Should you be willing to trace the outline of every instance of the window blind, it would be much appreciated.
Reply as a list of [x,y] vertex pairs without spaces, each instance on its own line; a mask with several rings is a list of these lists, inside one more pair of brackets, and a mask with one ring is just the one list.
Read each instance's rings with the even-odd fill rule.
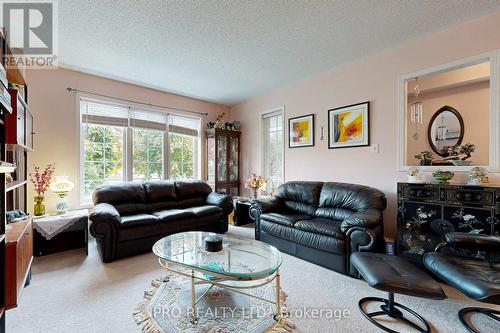
[[162,131],[166,131],[167,127],[167,114],[149,110],[131,109],[130,112],[130,126],[136,128],[149,129]]
[[81,98],[80,104],[80,108],[82,115],[82,121],[85,123],[90,123],[100,125],[106,125],[128,127],[129,123],[129,107],[118,105],[101,101],[98,102]]
[[170,115],[169,120],[169,132],[191,136],[198,137],[200,128],[201,119],[187,116],[179,115]]
[[105,101],[98,101],[87,98],[80,98],[80,108],[82,116],[82,123],[88,123],[92,124],[149,129],[163,131],[167,131],[167,123],[169,132],[191,136],[198,137],[200,133],[201,117],[196,117],[178,114],[168,114],[163,112],[138,108]]

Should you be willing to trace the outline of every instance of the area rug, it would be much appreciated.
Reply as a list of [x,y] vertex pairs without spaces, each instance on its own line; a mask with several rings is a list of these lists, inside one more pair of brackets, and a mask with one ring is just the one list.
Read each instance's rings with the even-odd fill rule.
[[[261,333],[265,332],[280,333],[292,332],[296,326],[287,317],[286,298],[287,294],[281,291],[282,317],[279,321],[274,320],[275,306],[267,302],[234,292],[228,289],[215,286],[197,303],[197,322],[192,323],[190,306],[191,302],[190,282],[188,278],[173,274],[168,274],[152,281],[152,288],[144,293],[145,300],[138,305],[134,312],[134,319],[144,333],[176,333],[180,332],[197,333],[221,333],[238,332]],[[271,283],[259,288],[246,290],[246,292],[259,297],[271,300],[275,299],[274,285]],[[206,285],[198,285],[196,289],[196,300],[210,287]]]

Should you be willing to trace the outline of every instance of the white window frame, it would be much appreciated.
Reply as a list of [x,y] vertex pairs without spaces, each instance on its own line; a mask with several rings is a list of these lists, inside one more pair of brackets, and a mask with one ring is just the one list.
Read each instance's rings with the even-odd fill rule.
[[285,126],[285,106],[284,105],[277,107],[260,113],[259,121],[260,123],[260,139],[259,137],[260,145],[260,173],[265,177],[265,149],[266,149],[265,144],[266,139],[265,138],[266,132],[264,123],[264,119],[270,116],[281,115],[282,117],[282,136],[283,134],[281,156],[282,160],[282,182],[286,182],[285,165],[285,158],[286,134],[287,130]]
[[[489,129],[489,161],[488,165],[484,166],[489,172],[496,173],[500,173],[500,131],[499,127],[500,119],[500,50],[496,50],[472,57],[441,65],[431,68],[399,76],[398,85],[398,136],[397,167],[400,172],[407,172],[412,166],[408,165],[406,160],[407,156],[407,119],[408,115],[407,110],[407,80],[417,77],[449,71],[485,61],[490,61],[490,88]],[[447,170],[457,172],[469,172],[474,166],[421,166],[420,168],[426,172],[433,172],[437,170]]]
[[[84,187],[85,176],[84,157],[84,142],[85,134],[83,130],[84,123],[82,111],[80,107],[82,99],[86,99],[93,100],[97,102],[116,104],[124,107],[144,109],[144,105],[136,105],[133,103],[124,103],[118,100],[103,97],[95,98],[94,95],[77,92],[75,100],[77,136],[77,144],[76,151],[78,151],[79,178],[75,183],[78,187],[78,200],[81,208],[89,208],[93,206],[91,198],[85,198]],[[123,169],[124,181],[133,181],[133,128],[129,121],[129,126],[124,128],[123,149]],[[170,179],[170,160],[169,125],[168,116],[171,114],[198,119],[192,115],[187,115],[180,112],[167,112],[161,109],[151,108],[151,112],[161,112],[167,114],[167,119],[166,130],[163,135],[163,170],[163,179]],[[193,175],[193,179],[200,179],[201,173],[201,168],[200,161],[202,132],[201,130],[203,118],[199,116],[198,139],[196,144],[193,164],[195,169]]]
[[[195,179],[201,179],[200,175],[201,173],[201,168],[200,164],[201,156],[200,158],[201,152],[200,146],[201,142],[201,134],[196,138],[198,139],[194,147],[193,166],[194,164],[193,177]],[[168,173],[168,178],[164,178],[166,179],[170,179],[170,155],[171,157],[170,148],[170,143],[169,141],[167,145],[168,153],[168,160],[169,160],[168,164],[167,164],[169,168]],[[168,136],[168,142],[170,139],[170,132],[167,132]],[[185,134],[177,133],[173,133],[171,134],[183,135]],[[184,135],[187,136],[189,135]]]

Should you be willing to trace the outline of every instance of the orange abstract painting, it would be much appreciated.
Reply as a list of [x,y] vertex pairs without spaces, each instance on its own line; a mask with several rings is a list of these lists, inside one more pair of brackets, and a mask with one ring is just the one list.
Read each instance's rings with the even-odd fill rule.
[[289,119],[289,147],[292,148],[314,146],[314,115],[303,116]]
[[337,148],[361,146],[367,146],[369,143],[369,131],[368,122],[369,102],[329,110],[329,148]]

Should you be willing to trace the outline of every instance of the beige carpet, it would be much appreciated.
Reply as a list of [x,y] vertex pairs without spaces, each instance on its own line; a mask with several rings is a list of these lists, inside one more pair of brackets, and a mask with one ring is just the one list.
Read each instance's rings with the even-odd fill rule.
[[[83,250],[77,250],[35,259],[33,267],[33,277],[31,285],[24,289],[20,306],[7,312],[7,332],[11,333],[62,332],[66,333],[87,332],[138,332],[131,312],[141,300],[144,290],[149,288],[150,281],[163,273],[152,253],[116,261],[109,264],[101,264],[94,242],[90,244],[89,257],[85,256]],[[284,254],[284,260],[281,272],[283,289],[289,294],[287,304],[300,315],[300,310],[305,308],[322,310],[325,315],[329,309],[347,310],[349,317],[338,320],[333,319],[292,318],[297,325],[297,332],[377,332],[377,330],[358,313],[357,302],[359,298],[370,295],[385,295],[368,287],[363,281],[350,278]],[[461,307],[481,304],[470,301],[453,289],[445,286],[445,290],[449,298],[444,301],[433,301],[396,295],[396,300],[410,307],[425,317],[432,325],[436,332],[466,332],[459,324],[456,314]],[[231,227],[229,233],[247,237],[253,237],[253,228],[249,227]],[[488,325],[491,332],[495,331],[493,325]]]

